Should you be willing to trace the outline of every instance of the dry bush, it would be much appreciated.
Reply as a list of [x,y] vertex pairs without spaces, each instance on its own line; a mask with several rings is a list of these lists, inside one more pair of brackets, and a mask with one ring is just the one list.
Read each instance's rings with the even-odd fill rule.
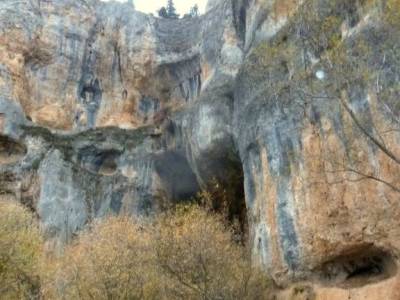
[[0,204],[0,294],[2,299],[34,299],[40,297],[40,286],[39,269],[42,250],[42,240],[38,226],[31,212],[14,202],[1,200]]
[[387,0],[385,10],[385,21],[391,25],[399,29],[400,25],[400,1],[398,0]]
[[44,292],[46,298],[54,299],[186,299],[268,299],[270,284],[265,275],[252,267],[245,248],[232,240],[232,230],[226,227],[219,216],[196,206],[184,206],[159,216],[151,223],[139,223],[128,217],[112,217],[94,225],[87,231],[81,234],[74,244],[67,248],[58,262],[53,262],[47,271],[49,275],[45,285]]
[[193,200],[195,203],[199,204],[201,208],[212,213],[217,213],[222,218],[221,221],[232,228],[234,240],[240,242],[244,245],[248,239],[248,227],[247,212],[243,184],[243,177],[241,172],[231,172],[225,183],[215,178],[209,181],[206,187],[199,192]]
[[71,299],[160,299],[159,290],[154,286],[157,282],[157,274],[155,273],[153,252],[151,246],[151,237],[148,230],[142,225],[127,217],[111,217],[103,221],[96,223],[88,230],[80,235],[74,244],[65,249],[65,252],[55,267],[53,264],[52,274],[46,284],[46,297],[54,299],[60,298]]
[[155,249],[157,257],[157,264],[161,271],[163,284],[168,299],[267,299],[270,285],[267,278],[258,270],[252,268],[247,252],[244,247],[232,241],[232,230],[226,227],[221,219],[217,214],[213,214],[197,206],[183,206],[160,217],[155,226]]

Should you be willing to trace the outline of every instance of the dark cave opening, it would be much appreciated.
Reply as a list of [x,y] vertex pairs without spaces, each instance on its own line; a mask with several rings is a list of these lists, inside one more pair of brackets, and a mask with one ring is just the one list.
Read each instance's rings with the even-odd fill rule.
[[103,155],[100,155],[99,160],[100,158],[100,166],[98,170],[98,173],[104,175],[112,175],[116,173],[118,168],[118,167],[116,160],[116,156],[118,156],[114,153],[107,153]]
[[242,0],[238,5],[234,2],[232,3],[233,7],[233,11],[235,12],[234,19],[234,21],[237,33],[242,43],[245,43],[246,39],[246,35],[247,17],[247,10],[249,6],[249,1],[247,0]]
[[178,151],[167,151],[155,157],[155,168],[157,173],[166,189],[166,198],[172,200],[172,204],[184,202],[194,197],[199,189],[199,186],[196,177],[184,155]]
[[118,165],[117,161],[120,155],[120,152],[111,149],[109,150],[104,150],[98,149],[94,147],[86,147],[88,148],[81,149],[79,153],[77,158],[82,168],[86,169],[90,172],[107,176],[111,176],[118,172]]
[[235,240],[244,244],[247,242],[248,236],[248,226],[247,209],[245,200],[244,185],[244,174],[241,165],[237,164],[228,169],[223,179],[214,179],[209,182],[207,186],[203,189],[198,198],[202,205],[207,207],[218,213],[222,214],[227,223],[233,227]]
[[320,273],[322,282],[327,285],[333,285],[340,286],[344,288],[350,288],[359,287],[381,281],[389,278],[396,274],[397,265],[391,253],[382,249],[371,246],[363,246],[346,254],[341,255],[326,263],[322,267]]
[[78,90],[78,95],[81,103],[84,106],[87,113],[87,127],[92,128],[95,126],[97,112],[100,106],[102,99],[102,93],[101,84],[99,80],[92,75],[88,74],[90,75],[83,76],[80,83]]
[[[248,234],[248,227],[247,208],[245,200],[244,183],[244,174],[241,163],[236,156],[230,156],[229,160],[220,158],[212,163],[212,166],[207,166],[206,169],[214,168],[212,173],[201,173],[208,181],[200,183],[198,178],[186,158],[184,153],[177,151],[167,151],[157,156],[155,160],[155,169],[165,188],[167,202],[170,202],[167,208],[184,203],[196,203],[207,210],[221,215],[227,226],[232,226],[235,240],[244,244],[247,242]],[[172,128],[169,130],[176,130]]]
[[26,146],[21,143],[12,139],[12,138],[2,135],[0,135],[0,164],[10,164],[18,162],[22,160],[25,155],[26,155],[27,151]]

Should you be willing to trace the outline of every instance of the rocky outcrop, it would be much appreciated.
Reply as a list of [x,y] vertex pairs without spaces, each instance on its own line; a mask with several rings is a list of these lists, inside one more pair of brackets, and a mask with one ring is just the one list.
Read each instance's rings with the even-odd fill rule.
[[[243,164],[247,207],[252,230],[254,254],[283,286],[288,281],[313,278],[322,285],[354,289],[387,279],[397,274],[395,259],[398,247],[393,228],[397,228],[399,189],[399,160],[398,133],[392,130],[398,127],[398,92],[394,86],[398,73],[392,69],[398,62],[399,55],[390,51],[394,42],[387,34],[398,35],[399,23],[393,27],[387,22],[392,12],[373,5],[337,1],[331,8],[325,1],[311,1],[297,8],[282,29],[266,42],[256,42],[244,63],[235,88],[235,111],[234,131]],[[365,296],[374,297],[369,288],[362,292],[349,293],[351,299]],[[327,292],[328,296],[318,296],[325,300],[347,297],[346,293],[334,297]],[[393,291],[388,291],[387,299],[398,298]],[[386,89],[392,90],[387,95],[381,92]]]
[[[295,1],[218,0],[209,2],[206,15],[176,20],[163,20],[137,12],[129,4],[66,0],[7,0],[0,3],[0,146],[1,196],[19,200],[36,212],[41,220],[49,239],[64,243],[89,222],[110,213],[149,215],[161,210],[171,202],[188,199],[215,179],[238,195],[234,201],[240,201],[244,189],[249,236],[255,261],[261,264],[279,286],[287,289],[278,297],[300,299],[373,299],[384,289],[384,299],[397,299],[399,282],[398,261],[400,246],[397,240],[400,191],[399,112],[399,62],[398,41],[400,21],[395,0],[381,1]],[[235,207],[242,207],[242,203],[230,203]]]

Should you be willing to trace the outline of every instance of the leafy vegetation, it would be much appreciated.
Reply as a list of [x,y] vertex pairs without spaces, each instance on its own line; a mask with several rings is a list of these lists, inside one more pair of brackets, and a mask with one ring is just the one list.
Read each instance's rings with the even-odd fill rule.
[[[162,7],[158,10],[158,15],[160,18],[171,19],[177,19],[179,18],[179,14],[177,14],[175,6],[173,0],[168,0],[167,5]],[[199,7],[196,3],[195,5],[191,7],[189,13],[185,14],[182,18],[194,18],[199,16]]]
[[225,225],[220,215],[213,214],[197,206],[180,206],[172,213],[165,213],[155,225],[155,248],[157,263],[163,275],[167,299],[181,298],[186,299],[267,299],[270,291],[271,286],[265,275],[256,268],[252,266],[246,249],[239,244],[233,241],[233,231]]
[[176,9],[173,0],[168,0],[167,5],[166,7],[161,7],[158,12],[159,16],[159,17],[164,18],[173,19],[177,19],[179,18],[179,14],[176,13]]
[[193,204],[176,207],[150,220],[140,220],[125,216],[111,216],[103,220],[94,222],[60,253],[47,250],[44,255],[42,239],[37,225],[31,213],[20,206],[11,202],[0,202],[0,264],[1,294],[7,299],[194,299],[269,299],[272,285],[266,275],[252,265],[248,251],[242,244],[234,240],[234,231],[226,222],[223,216]]
[[141,225],[128,217],[111,217],[103,221],[95,223],[87,231],[82,233],[72,245],[68,246],[62,256],[51,261],[48,265],[48,274],[44,283],[46,296],[53,299],[65,298],[70,299],[156,299],[160,297],[159,291],[156,286],[157,282],[157,276],[154,266],[154,255],[151,250],[151,243],[150,232]]
[[32,215],[28,210],[13,202],[1,200],[0,204],[0,294],[2,299],[29,299],[38,298],[40,294],[40,263],[43,243],[37,223]]
[[385,14],[385,21],[392,26],[394,26],[398,28],[400,27],[400,1],[396,0],[388,0],[386,5]]

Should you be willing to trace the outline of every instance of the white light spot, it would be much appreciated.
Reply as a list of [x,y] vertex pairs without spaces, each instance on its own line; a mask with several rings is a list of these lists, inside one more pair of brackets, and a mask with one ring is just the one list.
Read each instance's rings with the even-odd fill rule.
[[324,71],[322,70],[318,70],[316,73],[316,77],[320,80],[321,80],[325,79],[325,75],[326,76]]

